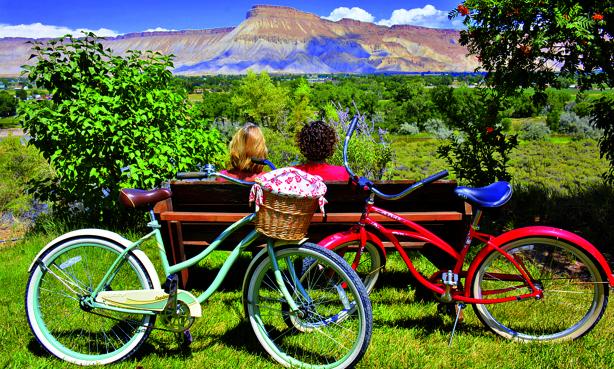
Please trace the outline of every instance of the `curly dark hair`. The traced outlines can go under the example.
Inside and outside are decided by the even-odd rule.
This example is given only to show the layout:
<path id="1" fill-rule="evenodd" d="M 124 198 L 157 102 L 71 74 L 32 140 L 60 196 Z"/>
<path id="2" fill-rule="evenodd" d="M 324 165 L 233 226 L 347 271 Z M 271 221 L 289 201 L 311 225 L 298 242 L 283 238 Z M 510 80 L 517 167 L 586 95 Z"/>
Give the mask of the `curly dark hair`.
<path id="1" fill-rule="evenodd" d="M 305 125 L 297 135 L 297 143 L 302 154 L 310 161 L 323 161 L 330 157 L 334 153 L 338 138 L 335 129 L 322 121 L 314 121 Z"/>

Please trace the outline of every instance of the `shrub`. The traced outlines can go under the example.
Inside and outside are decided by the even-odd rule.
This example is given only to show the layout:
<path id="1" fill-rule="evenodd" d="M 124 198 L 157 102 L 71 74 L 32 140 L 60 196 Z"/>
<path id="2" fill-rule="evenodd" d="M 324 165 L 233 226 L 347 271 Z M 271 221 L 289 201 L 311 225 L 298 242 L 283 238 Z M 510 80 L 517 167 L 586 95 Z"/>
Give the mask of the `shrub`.
<path id="1" fill-rule="evenodd" d="M 446 120 L 448 126 L 457 130 L 450 138 L 448 142 L 440 146 L 438 150 L 438 155 L 447 160 L 459 179 L 465 182 L 476 186 L 489 184 L 497 180 L 507 180 L 511 177 L 507 171 L 510 151 L 517 145 L 516 135 L 507 135 L 503 133 L 501 122 L 501 99 L 493 92 L 460 88 L 450 89 L 439 89 L 437 93 L 433 93 L 433 98 Z"/>
<path id="2" fill-rule="evenodd" d="M 576 113 L 572 111 L 573 112 L 565 112 L 561 113 L 559 125 L 559 132 L 567 134 L 572 135 L 576 138 L 590 138 L 597 139 L 601 136 L 602 132 L 591 125 L 589 117 L 579 117 Z"/>
<path id="3" fill-rule="evenodd" d="M 10 136 L 0 141 L 0 213 L 5 213 L 9 212 L 16 216 L 20 217 L 30 210 L 32 205 L 32 194 L 27 191 L 29 181 L 36 178 L 53 178 L 53 172 L 51 167 L 36 148 L 23 144 L 18 136 Z"/>
<path id="4" fill-rule="evenodd" d="M 603 130 L 603 134 L 599 141 L 600 151 L 601 157 L 605 157 L 610 163 L 610 167 L 608 171 L 605 175 L 606 180 L 611 184 L 614 183 L 614 94 L 610 93 L 602 96 L 594 105 L 591 115 L 591 123 L 599 129 Z"/>
<path id="5" fill-rule="evenodd" d="M 406 123 L 402 123 L 398 130 L 399 134 L 411 135 L 418 134 L 420 131 L 416 123 L 410 123 L 404 122 Z"/>
<path id="6" fill-rule="evenodd" d="M 357 129 L 349 144 L 348 151 L 348 161 L 352 169 L 356 175 L 363 176 L 376 180 L 383 179 L 387 173 L 388 166 L 392 162 L 393 154 L 390 146 L 390 142 L 385 131 L 376 128 L 376 122 L 368 121 L 365 116 L 359 114 L 359 120 Z M 335 127 L 340 138 L 337 149 L 333 155 L 329 162 L 335 165 L 343 165 L 343 146 L 344 138 L 350 123 L 353 117 L 349 113 L 349 109 L 344 110 L 338 107 L 338 120 L 331 120 L 329 123 Z"/>
<path id="7" fill-rule="evenodd" d="M 542 141 L 546 139 L 550 134 L 550 130 L 546 124 L 539 122 L 523 122 L 520 128 L 519 138 L 524 140 L 537 141 Z"/>
<path id="8" fill-rule="evenodd" d="M 24 128 L 31 137 L 29 143 L 38 149 L 57 171 L 57 178 L 53 181 L 38 181 L 36 190 L 41 199 L 54 201 L 57 207 L 68 209 L 77 202 L 92 221 L 121 222 L 124 214 L 117 205 L 119 190 L 123 187 L 152 188 L 160 185 L 179 171 L 192 170 L 200 163 L 221 163 L 225 149 L 218 132 L 202 121 L 189 118 L 186 90 L 177 90 L 172 81 L 172 57 L 150 52 L 128 51 L 124 57 L 114 55 L 110 49 L 106 49 L 94 34 L 90 33 L 80 40 L 69 36 L 48 41 L 34 41 L 32 51 L 36 58 L 35 65 L 25 67 L 29 81 L 51 92 L 53 97 L 51 102 L 25 102 L 20 105 L 19 114 Z"/>
<path id="9" fill-rule="evenodd" d="M 429 118 L 423 125 L 424 131 L 435 136 L 437 138 L 446 139 L 453 135 L 453 131 L 447 127 L 443 120 L 435 118 Z"/>

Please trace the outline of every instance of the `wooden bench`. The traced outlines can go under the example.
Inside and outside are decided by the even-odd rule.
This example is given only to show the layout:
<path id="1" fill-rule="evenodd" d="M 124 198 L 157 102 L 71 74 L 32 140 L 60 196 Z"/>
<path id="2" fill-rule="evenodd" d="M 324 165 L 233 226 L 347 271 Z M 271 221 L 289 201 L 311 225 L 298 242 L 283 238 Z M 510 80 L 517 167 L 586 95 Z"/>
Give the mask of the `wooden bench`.
<path id="1" fill-rule="evenodd" d="M 208 245 L 228 226 L 254 210 L 248 204 L 249 188 L 230 183 L 210 181 L 172 181 L 169 186 L 173 194 L 172 198 L 156 204 L 154 211 L 162 226 L 161 231 L 171 263 L 178 263 L 195 254 Z M 432 231 L 454 246 L 462 246 L 472 208 L 452 193 L 457 182 L 440 180 L 424 187 L 400 200 L 388 201 L 376 198 L 376 205 L 419 223 Z M 325 222 L 320 212 L 314 214 L 307 236 L 311 242 L 316 242 L 333 233 L 345 230 L 358 221 L 364 206 L 364 194 L 358 193 L 345 182 L 329 182 L 326 197 L 329 202 L 326 206 L 327 218 Z M 398 193 L 415 181 L 386 181 L 376 183 L 378 189 L 386 193 Z M 225 241 L 218 249 L 225 250 L 232 249 L 251 229 L 246 227 Z M 402 242 L 403 246 L 413 248 L 424 247 L 424 243 L 410 242 Z M 376 214 L 372 217 L 385 224 L 390 220 Z M 187 284 L 188 270 L 181 274 L 182 285 Z M 255 242 L 254 245 L 260 245 L 264 242 Z"/>

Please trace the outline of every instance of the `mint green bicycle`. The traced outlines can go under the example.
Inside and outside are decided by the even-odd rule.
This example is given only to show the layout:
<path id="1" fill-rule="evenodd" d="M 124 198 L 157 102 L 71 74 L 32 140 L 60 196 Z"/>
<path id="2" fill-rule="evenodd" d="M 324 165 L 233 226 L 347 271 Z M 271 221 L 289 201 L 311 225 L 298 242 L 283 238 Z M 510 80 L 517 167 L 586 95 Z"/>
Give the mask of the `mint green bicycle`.
<path id="1" fill-rule="evenodd" d="M 212 253 L 230 234 L 243 227 L 251 226 L 256 214 L 251 214 L 233 224 L 220 234 L 214 242 L 197 256 L 175 265 L 169 265 L 159 228 L 152 210 L 154 204 L 172 196 L 167 189 L 150 190 L 123 189 L 120 198 L 127 207 L 149 209 L 151 220 L 148 224 L 152 231 L 134 243 L 113 232 L 96 229 L 84 229 L 71 232 L 53 240 L 42 249 L 31 264 L 25 299 L 27 318 L 33 334 L 43 347 L 58 358 L 80 365 L 108 364 L 127 358 L 137 351 L 154 328 L 174 332 L 187 343 L 192 341 L 188 330 L 196 318 L 201 316 L 201 306 L 219 287 L 241 252 L 261 236 L 254 228 L 231 252 L 209 287 L 199 297 L 177 288 L 177 273 L 195 264 Z M 243 302 L 245 313 L 258 340 L 272 357 L 284 366 L 319 368 L 344 368 L 352 366 L 364 355 L 370 340 L 372 327 L 372 312 L 367 292 L 356 273 L 336 254 L 313 244 L 267 238 L 265 247 L 254 257 L 246 271 L 243 284 Z M 148 257 L 139 247 L 150 237 L 156 240 L 166 281 L 162 286 L 156 269 Z M 223 175 L 209 171 L 195 174 L 200 178 Z"/>

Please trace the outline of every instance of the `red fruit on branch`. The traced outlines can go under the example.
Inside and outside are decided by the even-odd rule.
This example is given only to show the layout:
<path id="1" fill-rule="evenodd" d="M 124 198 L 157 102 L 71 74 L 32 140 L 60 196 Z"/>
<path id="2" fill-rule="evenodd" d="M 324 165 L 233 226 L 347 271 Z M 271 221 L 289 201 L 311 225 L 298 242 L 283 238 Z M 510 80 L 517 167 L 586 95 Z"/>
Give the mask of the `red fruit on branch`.
<path id="1" fill-rule="evenodd" d="M 596 21 L 601 21 L 605 18 L 604 17 L 601 13 L 595 13 L 594 15 L 593 13 L 592 19 Z"/>
<path id="2" fill-rule="evenodd" d="M 461 4 L 460 3 L 457 7 L 458 12 L 462 15 L 465 16 L 469 15 L 469 10 L 465 5 Z"/>

